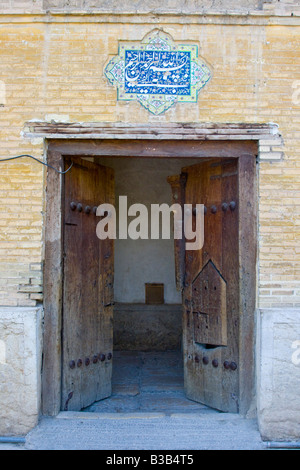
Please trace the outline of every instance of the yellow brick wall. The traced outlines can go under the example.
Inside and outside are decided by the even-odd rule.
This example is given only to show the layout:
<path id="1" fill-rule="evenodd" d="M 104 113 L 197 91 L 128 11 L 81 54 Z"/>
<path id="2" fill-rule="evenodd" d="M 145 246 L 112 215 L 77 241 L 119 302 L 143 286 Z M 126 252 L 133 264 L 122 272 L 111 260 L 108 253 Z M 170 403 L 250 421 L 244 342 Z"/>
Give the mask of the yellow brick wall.
<path id="1" fill-rule="evenodd" d="M 5 83 L 6 93 L 4 106 L 0 108 L 0 158 L 26 153 L 42 158 L 44 151 L 43 142 L 39 140 L 31 142 L 22 136 L 23 124 L 30 120 L 48 120 L 53 115 L 60 115 L 72 122 L 122 121 L 127 122 L 227 122 L 277 123 L 284 140 L 284 157 L 282 161 L 261 162 L 259 169 L 259 290 L 259 307 L 300 306 L 300 95 L 299 42 L 300 25 L 273 25 L 245 24 L 220 24 L 227 22 L 225 17 L 214 24 L 197 24 L 197 17 L 190 22 L 165 18 L 162 24 L 150 17 L 147 22 L 139 22 L 131 17 L 126 17 L 127 25 L 120 16 L 118 22 L 93 16 L 69 17 L 65 21 L 61 15 L 49 21 L 42 15 L 34 19 L 27 16 L 14 17 L 0 16 L 0 80 Z M 157 118 L 136 103 L 117 102 L 116 91 L 104 77 L 103 69 L 110 57 L 118 54 L 118 40 L 139 41 L 158 25 L 176 41 L 199 42 L 201 56 L 207 61 L 213 72 L 213 78 L 200 94 L 198 104 L 179 104 Z M 41 265 L 43 258 L 43 229 L 44 171 L 41 165 L 26 159 L 0 164 L 0 305 L 33 305 L 41 299 Z"/>

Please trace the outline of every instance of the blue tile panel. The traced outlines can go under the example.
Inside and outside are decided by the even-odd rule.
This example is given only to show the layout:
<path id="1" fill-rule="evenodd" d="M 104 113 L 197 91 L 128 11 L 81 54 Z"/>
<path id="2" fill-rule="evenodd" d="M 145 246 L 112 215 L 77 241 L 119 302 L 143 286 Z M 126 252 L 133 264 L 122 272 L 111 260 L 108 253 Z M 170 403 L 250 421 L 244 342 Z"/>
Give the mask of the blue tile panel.
<path id="1" fill-rule="evenodd" d="M 125 83 L 124 92 L 130 94 L 134 93 L 143 94 L 148 94 L 180 96 L 186 96 L 191 94 L 191 53 L 186 51 L 178 51 L 174 52 L 160 51 L 130 50 L 125 50 Z"/>

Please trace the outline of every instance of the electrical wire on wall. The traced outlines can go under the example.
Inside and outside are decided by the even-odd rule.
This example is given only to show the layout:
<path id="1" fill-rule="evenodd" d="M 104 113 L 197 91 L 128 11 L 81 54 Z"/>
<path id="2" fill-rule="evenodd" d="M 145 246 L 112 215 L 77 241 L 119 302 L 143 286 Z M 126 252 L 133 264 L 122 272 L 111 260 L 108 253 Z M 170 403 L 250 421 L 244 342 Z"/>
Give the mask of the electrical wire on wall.
<path id="1" fill-rule="evenodd" d="M 70 167 L 65 171 L 60 171 L 55 168 L 52 166 L 30 155 L 24 154 L 25 155 L 14 156 L 16 157 L 11 157 L 3 159 L 0 158 L 0 163 L 14 160 L 22 158 L 30 158 L 47 167 L 52 169 L 58 173 L 59 174 L 65 174 L 69 172 L 73 166 L 73 161 Z"/>

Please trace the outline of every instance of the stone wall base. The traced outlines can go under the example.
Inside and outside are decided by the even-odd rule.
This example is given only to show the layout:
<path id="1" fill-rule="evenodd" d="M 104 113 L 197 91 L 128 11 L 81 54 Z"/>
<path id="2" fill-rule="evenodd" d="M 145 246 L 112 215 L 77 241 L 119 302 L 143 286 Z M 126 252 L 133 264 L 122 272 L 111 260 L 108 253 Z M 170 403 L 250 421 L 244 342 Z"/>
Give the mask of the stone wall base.
<path id="1" fill-rule="evenodd" d="M 300 434 L 300 309 L 264 309 L 257 311 L 257 407 L 259 427 L 263 439 L 271 441 L 299 440 Z"/>
<path id="2" fill-rule="evenodd" d="M 43 310 L 39 308 L 6 307 L 0 309 L 0 397 L 1 401 L 0 412 L 0 436 L 18 436 L 25 435 L 37 424 L 40 410 L 41 384 L 42 333 Z"/>
<path id="3" fill-rule="evenodd" d="M 257 313 L 257 345 L 256 352 L 257 366 L 256 370 L 257 384 L 257 414 L 259 427 L 262 438 L 269 441 L 291 441 L 300 439 L 300 309 L 259 309 Z M 42 334 L 43 312 L 42 308 L 6 308 L 0 308 L 0 396 L 1 400 L 0 413 L 0 436 L 17 436 L 26 435 L 38 422 L 40 411 L 41 382 Z"/>

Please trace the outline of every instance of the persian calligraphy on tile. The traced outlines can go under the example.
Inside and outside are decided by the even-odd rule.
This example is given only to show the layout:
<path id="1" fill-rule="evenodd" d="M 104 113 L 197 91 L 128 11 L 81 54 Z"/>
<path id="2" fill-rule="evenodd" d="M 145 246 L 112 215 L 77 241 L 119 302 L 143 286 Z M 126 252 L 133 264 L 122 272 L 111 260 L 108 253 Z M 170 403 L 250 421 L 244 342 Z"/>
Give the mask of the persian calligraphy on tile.
<path id="1" fill-rule="evenodd" d="M 198 47 L 194 45 L 176 45 L 170 36 L 157 29 L 148 35 L 140 44 L 134 43 L 119 43 L 119 55 L 110 60 L 105 69 L 105 74 L 111 84 L 118 87 L 118 100 L 132 101 L 136 100 L 152 113 L 157 115 L 162 113 L 178 102 L 197 102 L 199 92 L 211 78 L 211 72 L 203 60 L 198 58 Z"/>

